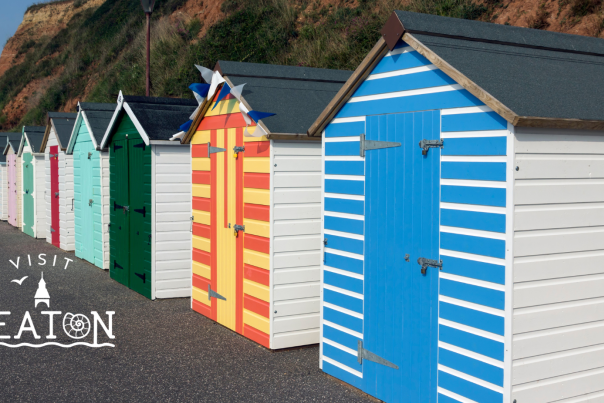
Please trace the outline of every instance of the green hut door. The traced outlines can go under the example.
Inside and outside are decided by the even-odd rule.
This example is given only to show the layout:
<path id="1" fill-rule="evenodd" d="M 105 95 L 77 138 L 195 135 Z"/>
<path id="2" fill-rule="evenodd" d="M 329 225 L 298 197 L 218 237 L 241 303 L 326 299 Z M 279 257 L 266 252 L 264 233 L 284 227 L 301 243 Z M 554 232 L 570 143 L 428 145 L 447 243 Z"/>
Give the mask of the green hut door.
<path id="1" fill-rule="evenodd" d="M 34 175 L 33 162 L 32 164 L 33 157 L 31 153 L 23 153 L 23 196 L 23 219 L 24 223 L 23 228 L 23 232 L 33 237 L 34 235 L 33 227 L 34 223 L 34 199 L 32 194 L 34 190 Z"/>

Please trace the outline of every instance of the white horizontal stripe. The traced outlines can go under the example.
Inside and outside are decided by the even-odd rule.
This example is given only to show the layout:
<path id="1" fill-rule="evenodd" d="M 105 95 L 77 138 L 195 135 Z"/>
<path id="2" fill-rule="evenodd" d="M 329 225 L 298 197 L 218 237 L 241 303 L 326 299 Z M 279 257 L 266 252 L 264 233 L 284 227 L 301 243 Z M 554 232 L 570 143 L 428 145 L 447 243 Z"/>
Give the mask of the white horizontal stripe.
<path id="1" fill-rule="evenodd" d="M 364 201 L 364 196 L 362 195 L 349 195 L 345 194 L 329 193 L 324 193 L 324 197 L 327 198 L 343 199 L 347 200 L 351 200 Z"/>
<path id="2" fill-rule="evenodd" d="M 503 393 L 503 387 L 498 386 L 480 379 L 464 373 L 445 366 L 441 364 L 438 364 L 438 368 L 439 370 L 450 374 L 458 377 L 465 380 L 481 386 L 499 393 Z"/>
<path id="3" fill-rule="evenodd" d="M 347 290 L 341 288 L 326 284 L 324 284 L 322 288 L 327 289 L 345 295 L 349 296 L 362 300 L 364 300 L 363 295 Z"/>
<path id="4" fill-rule="evenodd" d="M 363 157 L 357 156 L 325 156 L 325 161 L 350 161 L 363 162 L 365 161 Z"/>
<path id="5" fill-rule="evenodd" d="M 391 56 L 416 51 L 410 46 L 405 46 L 398 48 L 388 52 L 384 57 L 389 57 Z"/>
<path id="6" fill-rule="evenodd" d="M 365 116 L 360 116 L 356 117 L 336 118 L 329 123 L 332 124 L 346 123 L 357 122 L 365 122 Z"/>
<path id="7" fill-rule="evenodd" d="M 456 203 L 440 202 L 440 209 L 446 209 L 467 211 L 478 212 L 490 213 L 501 214 L 506 214 L 506 207 L 500 207 L 488 206 L 465 204 Z"/>
<path id="8" fill-rule="evenodd" d="M 362 378 L 362 373 L 336 361 L 325 356 L 322 356 L 323 361 L 327 362 L 339 368 L 356 376 L 360 378 Z"/>
<path id="9" fill-rule="evenodd" d="M 358 313 L 339 306 L 327 302 L 323 302 L 324 307 L 328 307 L 329 308 L 354 317 L 361 319 L 363 319 L 363 314 Z"/>
<path id="10" fill-rule="evenodd" d="M 440 387 L 437 388 L 438 393 L 449 397 L 458 401 L 462 403 L 479 403 L 475 401 L 449 391 Z"/>
<path id="11" fill-rule="evenodd" d="M 452 132 L 441 132 L 441 138 L 445 139 L 450 138 L 469 138 L 492 137 L 506 137 L 510 132 L 506 130 L 492 130 L 490 131 L 474 131 Z"/>
<path id="12" fill-rule="evenodd" d="M 353 214 L 345 213 L 333 212 L 329 211 L 325 211 L 324 215 L 327 216 L 337 217 L 342 218 L 364 221 L 364 216 L 362 215 Z"/>
<path id="13" fill-rule="evenodd" d="M 458 347 L 441 341 L 439 341 L 438 344 L 439 347 L 456 353 L 462 355 L 475 359 L 500 368 L 504 368 L 504 362 L 476 353 L 475 352 Z"/>
<path id="14" fill-rule="evenodd" d="M 507 156 L 441 156 L 441 162 L 492 162 L 494 163 L 507 162 Z"/>
<path id="15" fill-rule="evenodd" d="M 480 187 L 487 188 L 501 188 L 506 189 L 506 182 L 488 181 L 467 180 L 447 179 L 441 179 L 441 186 L 445 185 L 456 186 Z"/>
<path id="16" fill-rule="evenodd" d="M 348 353 L 356 357 L 358 356 L 358 352 L 354 350 L 340 344 L 324 337 L 323 339 L 323 343 L 328 344 L 339 349 Z"/>
<path id="17" fill-rule="evenodd" d="M 336 142 L 345 142 L 360 141 L 360 136 L 345 136 L 343 137 L 332 137 L 326 138 L 323 140 L 327 143 Z"/>
<path id="18" fill-rule="evenodd" d="M 405 97 L 428 94 L 438 93 L 461 90 L 464 88 L 460 85 L 454 84 L 452 85 L 447 85 L 428 88 L 411 90 L 393 92 L 381 94 L 354 97 L 350 98 L 348 102 L 351 103 L 371 101 L 384 99 L 388 99 Z"/>
<path id="19" fill-rule="evenodd" d="M 500 233 L 489 231 L 470 229 L 458 227 L 444 226 L 440 225 L 440 231 L 443 232 L 478 237 L 501 240 L 506 240 L 506 233 Z"/>
<path id="20" fill-rule="evenodd" d="M 336 324 L 326 320 L 323 320 L 323 324 L 331 327 L 338 330 L 356 337 L 360 339 L 363 339 L 363 334 L 357 332 L 352 330 Z"/>
<path id="21" fill-rule="evenodd" d="M 492 112 L 493 110 L 489 107 L 485 105 L 480 106 L 467 107 L 459 108 L 455 108 L 445 109 L 441 110 L 441 116 L 447 115 L 464 114 L 471 113 Z"/>
<path id="22" fill-rule="evenodd" d="M 439 295 L 439 301 L 459 306 L 478 311 L 494 315 L 496 316 L 505 317 L 505 311 L 485 306 L 453 298 L 442 295 Z"/>
<path id="23" fill-rule="evenodd" d="M 331 267 L 329 266 L 323 266 L 324 270 L 342 275 L 349 277 L 354 278 L 361 280 L 364 280 L 364 276 L 361 274 L 355 273 L 348 271 Z"/>
<path id="24" fill-rule="evenodd" d="M 326 181 L 327 179 L 338 180 L 348 180 L 363 181 L 365 180 L 365 176 L 357 175 L 338 175 L 326 174 L 325 177 Z"/>
<path id="25" fill-rule="evenodd" d="M 348 252 L 338 250 L 325 247 L 324 250 L 325 252 L 330 253 L 341 256 L 352 258 L 358 260 L 364 260 L 364 256 L 359 254 L 355 254 Z"/>
<path id="26" fill-rule="evenodd" d="M 443 272 L 440 273 L 440 278 L 472 285 L 490 289 L 500 291 L 505 291 L 505 285 L 484 281 L 462 276 L 452 274 Z"/>
<path id="27" fill-rule="evenodd" d="M 505 259 L 496 258 L 480 255 L 473 254 L 462 252 L 448 250 L 444 249 L 440 249 L 439 253 L 442 255 L 464 259 L 481 262 L 485 263 L 494 264 L 505 266 Z"/>
<path id="28" fill-rule="evenodd" d="M 504 337 L 496 334 L 479 329 L 454 322 L 445 319 L 439 318 L 438 320 L 439 324 L 446 326 L 469 333 L 493 340 L 499 342 L 504 343 Z"/>
<path id="29" fill-rule="evenodd" d="M 364 236 L 362 235 L 355 234 L 338 231 L 324 229 L 324 234 L 327 235 L 331 235 L 343 237 L 358 240 L 364 241 Z"/>
<path id="30" fill-rule="evenodd" d="M 369 75 L 366 79 L 366 81 L 376 80 L 386 78 L 406 75 L 429 71 L 434 70 L 439 70 L 435 65 L 430 64 L 430 65 L 423 66 L 392 71 L 390 72 L 381 73 Z"/>

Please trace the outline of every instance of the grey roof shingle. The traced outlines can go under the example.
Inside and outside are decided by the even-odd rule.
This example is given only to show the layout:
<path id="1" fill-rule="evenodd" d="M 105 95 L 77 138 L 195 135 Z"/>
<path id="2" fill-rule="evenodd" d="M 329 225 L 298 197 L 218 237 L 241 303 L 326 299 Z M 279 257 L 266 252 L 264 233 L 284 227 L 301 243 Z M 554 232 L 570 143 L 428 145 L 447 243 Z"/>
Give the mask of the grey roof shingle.
<path id="1" fill-rule="evenodd" d="M 41 145 L 43 140 L 46 127 L 42 126 L 24 126 L 23 130 L 26 136 L 29 141 L 29 146 L 31 147 L 32 153 L 39 153 Z"/>
<path id="2" fill-rule="evenodd" d="M 10 133 L 0 133 L 0 148 L 2 152 L 0 152 L 0 163 L 5 163 L 6 161 L 6 157 L 3 153 L 4 149 L 6 146 L 8 139 L 8 134 Z"/>
<path id="3" fill-rule="evenodd" d="M 80 110 L 84 111 L 90 127 L 88 128 L 92 133 L 97 143 L 100 144 L 116 108 L 116 104 L 104 103 L 92 103 L 80 102 L 79 104 Z"/>
<path id="4" fill-rule="evenodd" d="M 148 136 L 150 140 L 169 140 L 172 136 L 180 131 L 179 127 L 189 120 L 190 115 L 194 112 L 198 105 L 197 101 L 188 99 L 163 98 L 132 96 L 124 96 L 124 102 L 127 103 Z"/>
<path id="5" fill-rule="evenodd" d="M 14 152 L 17 154 L 20 143 L 22 137 L 21 133 L 10 132 L 8 133 L 2 133 L 7 136 L 7 141 L 10 145 Z"/>
<path id="6" fill-rule="evenodd" d="M 73 127 L 77 118 L 77 113 L 68 113 L 52 112 L 48 112 L 48 118 L 51 119 L 56 130 L 58 141 L 59 139 L 59 146 L 64 150 L 67 146 L 69 142 L 73 129 Z"/>

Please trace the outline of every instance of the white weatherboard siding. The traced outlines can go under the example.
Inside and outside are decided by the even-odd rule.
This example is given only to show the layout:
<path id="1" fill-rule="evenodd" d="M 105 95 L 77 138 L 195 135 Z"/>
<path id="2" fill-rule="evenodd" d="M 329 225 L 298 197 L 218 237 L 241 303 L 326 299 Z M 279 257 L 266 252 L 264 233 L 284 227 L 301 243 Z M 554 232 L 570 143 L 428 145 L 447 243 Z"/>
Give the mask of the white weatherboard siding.
<path id="1" fill-rule="evenodd" d="M 102 226 L 103 248 L 103 269 L 109 270 L 110 253 L 109 242 L 110 207 L 109 209 L 110 202 L 109 183 L 110 183 L 109 170 L 109 153 L 100 151 L 99 154 L 101 169 L 101 187 L 102 209 Z"/>
<path id="2" fill-rule="evenodd" d="M 8 172 L 6 163 L 2 163 L 4 164 L 0 164 L 0 220 L 7 220 L 8 218 Z"/>
<path id="3" fill-rule="evenodd" d="M 515 142 L 515 165 L 519 168 L 515 173 L 514 291 L 512 397 L 520 403 L 602 401 L 604 397 L 604 132 L 517 128 Z"/>
<path id="4" fill-rule="evenodd" d="M 186 146 L 168 146 L 154 145 L 153 149 L 155 190 L 153 212 L 155 226 L 153 230 L 154 248 L 154 255 L 152 259 L 155 263 L 154 277 L 155 298 L 168 298 L 187 297 L 191 296 L 191 244 L 192 240 L 191 227 L 191 167 L 190 148 Z"/>
<path id="5" fill-rule="evenodd" d="M 66 251 L 75 251 L 75 246 L 74 205 L 73 207 L 74 197 L 73 166 L 73 156 L 59 151 L 59 201 L 60 231 L 60 248 Z"/>
<path id="6" fill-rule="evenodd" d="M 34 176 L 34 186 L 35 192 L 34 196 L 35 210 L 35 238 L 46 238 L 46 216 L 45 187 L 46 178 L 45 161 L 45 155 L 38 155 L 33 157 L 33 161 L 35 165 Z"/>
<path id="7" fill-rule="evenodd" d="M 52 243 L 52 231 L 51 233 L 52 218 L 51 201 L 53 196 L 51 193 L 51 179 L 50 156 L 49 158 L 50 151 L 50 147 L 58 145 L 54 128 L 51 124 L 51 127 L 45 151 L 44 172 L 45 170 L 45 180 L 44 184 L 45 194 L 44 198 L 45 202 L 46 224 L 42 236 L 45 236 L 48 243 Z"/>
<path id="8" fill-rule="evenodd" d="M 271 348 L 276 349 L 318 343 L 320 339 L 320 276 L 321 254 L 321 160 L 322 150 L 320 142 L 309 142 L 273 141 L 273 193 L 271 209 L 273 216 L 273 230 L 271 230 L 273 267 L 272 296 L 273 304 L 271 329 L 272 339 Z"/>

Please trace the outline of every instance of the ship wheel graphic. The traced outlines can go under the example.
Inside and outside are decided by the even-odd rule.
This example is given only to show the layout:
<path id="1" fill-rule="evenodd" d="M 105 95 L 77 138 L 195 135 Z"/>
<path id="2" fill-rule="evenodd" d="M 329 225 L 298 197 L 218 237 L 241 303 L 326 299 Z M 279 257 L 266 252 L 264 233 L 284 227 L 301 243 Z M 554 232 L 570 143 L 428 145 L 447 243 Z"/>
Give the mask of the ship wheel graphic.
<path id="1" fill-rule="evenodd" d="M 63 328 L 65 332 L 69 336 L 74 339 L 79 339 L 83 338 L 87 336 L 90 330 L 90 321 L 85 315 L 81 314 L 76 314 L 68 313 L 64 315 L 63 324 Z"/>

